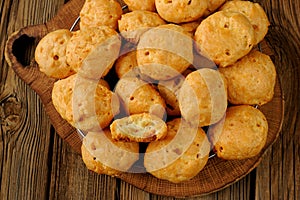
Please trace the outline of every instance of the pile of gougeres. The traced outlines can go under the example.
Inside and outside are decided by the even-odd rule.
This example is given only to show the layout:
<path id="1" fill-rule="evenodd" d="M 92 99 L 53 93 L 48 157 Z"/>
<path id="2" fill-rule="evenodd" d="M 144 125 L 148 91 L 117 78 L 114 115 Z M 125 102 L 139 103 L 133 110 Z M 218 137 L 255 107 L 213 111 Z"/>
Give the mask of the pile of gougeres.
<path id="1" fill-rule="evenodd" d="M 209 153 L 213 150 L 218 158 L 227 160 L 251 158 L 258 155 L 265 145 L 268 132 L 268 123 L 263 113 L 256 107 L 267 103 L 273 99 L 276 76 L 275 67 L 269 57 L 255 48 L 264 38 L 268 31 L 269 22 L 265 12 L 259 4 L 248 1 L 202 0 L 123 0 L 129 7 L 123 11 L 119 2 L 112 0 L 86 0 L 80 13 L 80 28 L 76 32 L 63 29 L 51 32 L 41 39 L 35 51 L 35 59 L 39 66 L 40 71 L 57 80 L 54 85 L 52 95 L 52 102 L 58 113 L 74 127 L 83 131 L 87 135 L 83 138 L 82 151 L 82 158 L 88 169 L 98 173 L 117 176 L 125 172 L 134 172 L 134 166 L 141 160 L 146 171 L 156 177 L 176 183 L 192 179 L 204 168 L 209 158 Z M 196 55 L 215 64 L 212 67 L 200 62 L 195 65 Z M 146 146 L 146 150 L 142 152 L 141 145 Z"/>

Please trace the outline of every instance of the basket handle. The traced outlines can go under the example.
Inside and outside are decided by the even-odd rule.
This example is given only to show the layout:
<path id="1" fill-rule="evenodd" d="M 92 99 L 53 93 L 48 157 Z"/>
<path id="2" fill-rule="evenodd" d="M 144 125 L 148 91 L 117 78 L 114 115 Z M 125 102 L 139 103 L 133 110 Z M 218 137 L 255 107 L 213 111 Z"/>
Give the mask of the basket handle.
<path id="1" fill-rule="evenodd" d="M 37 40 L 43 37 L 48 32 L 45 24 L 41 24 L 39 25 L 29 26 L 21 29 L 13 33 L 8 39 L 6 43 L 5 50 L 5 57 L 8 64 L 15 72 L 26 84 L 31 85 L 32 85 L 33 82 L 38 80 L 37 77 L 39 77 L 43 76 L 36 66 L 36 63 L 32 62 L 29 66 L 24 66 L 20 61 L 20 56 L 26 55 L 25 54 L 25 47 L 27 46 L 26 42 L 27 42 L 29 38 L 32 39 Z"/>
<path id="2" fill-rule="evenodd" d="M 61 117 L 55 109 L 53 105 L 51 96 L 54 83 L 57 80 L 47 76 L 39 70 L 38 65 L 34 60 L 27 66 L 23 65 L 20 61 L 20 57 L 24 56 L 27 43 L 29 38 L 38 41 L 48 33 L 51 29 L 45 24 L 40 25 L 28 26 L 17 31 L 10 36 L 7 41 L 5 49 L 5 57 L 8 64 L 20 78 L 34 90 L 38 94 L 51 121 L 55 129 L 62 138 L 66 141 L 80 154 L 81 139 L 74 128 L 65 121 Z"/>

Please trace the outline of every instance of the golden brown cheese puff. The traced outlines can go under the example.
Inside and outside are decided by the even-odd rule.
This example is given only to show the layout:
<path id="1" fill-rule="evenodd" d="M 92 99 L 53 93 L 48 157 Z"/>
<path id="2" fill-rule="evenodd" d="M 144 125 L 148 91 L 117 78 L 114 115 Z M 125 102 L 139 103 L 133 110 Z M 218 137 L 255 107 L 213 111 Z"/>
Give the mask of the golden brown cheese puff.
<path id="1" fill-rule="evenodd" d="M 81 30 L 85 29 L 96 28 L 100 26 L 108 26 L 113 29 L 117 29 L 117 22 L 120 18 L 123 12 L 120 4 L 114 0 L 86 0 L 81 11 L 80 12 L 80 28 Z"/>
<path id="2" fill-rule="evenodd" d="M 139 40 L 141 35 L 150 28 L 165 24 L 165 22 L 158 14 L 153 12 L 147 11 L 136 10 L 122 15 L 121 19 L 118 22 L 119 31 L 124 38 L 133 43 L 138 43 Z"/>
<path id="3" fill-rule="evenodd" d="M 194 125 L 201 127 L 210 125 L 215 123 L 222 119 L 226 111 L 227 105 L 227 99 L 226 84 L 223 80 L 222 75 L 217 71 L 212 69 L 206 68 L 201 69 L 191 73 L 187 76 L 179 92 L 179 104 L 182 116 L 185 120 Z"/>
<path id="4" fill-rule="evenodd" d="M 107 74 L 112 67 L 115 61 L 118 57 L 121 45 L 121 40 L 116 31 L 112 29 L 107 26 L 98 26 L 100 27 L 89 29 L 81 30 L 74 32 L 67 46 L 66 54 L 68 64 L 72 66 L 74 70 L 83 76 L 89 78 L 95 79 L 99 79 Z"/>
<path id="5" fill-rule="evenodd" d="M 123 55 L 118 58 L 115 64 L 115 70 L 117 74 L 118 77 L 121 78 L 128 73 L 130 73 L 130 71 L 134 70 L 134 68 L 138 66 L 137 61 L 136 55 L 136 51 L 134 50 Z"/>
<path id="6" fill-rule="evenodd" d="M 243 14 L 236 12 L 224 11 L 220 11 L 215 13 L 204 19 L 197 29 L 195 33 L 195 38 L 196 44 L 201 54 L 207 57 L 213 61 L 221 67 L 226 67 L 234 63 L 239 59 L 248 54 L 251 50 L 256 41 L 255 37 L 254 30 L 249 20 Z"/>
<path id="7" fill-rule="evenodd" d="M 128 77 L 126 76 L 119 80 L 119 82 L 117 83 L 115 91 L 123 102 L 125 109 L 129 114 L 150 113 L 162 118 L 165 112 L 165 108 L 166 106 L 164 100 L 160 95 L 158 91 L 151 85 L 135 77 Z"/>
<path id="8" fill-rule="evenodd" d="M 272 100 L 274 93 L 274 89 L 276 81 L 276 72 L 275 67 L 272 61 L 269 56 L 262 53 L 258 51 L 252 51 L 247 55 L 233 65 L 226 68 L 220 68 L 220 73 L 222 73 L 227 80 L 228 88 L 228 99 L 230 103 L 235 104 L 262 105 Z"/>
<path id="9" fill-rule="evenodd" d="M 257 109 L 251 106 L 245 105 L 240 106 L 236 106 L 228 108 L 225 118 L 209 130 L 209 134 L 212 142 L 214 145 L 214 149 L 218 157 L 228 160 L 239 159 L 244 159 L 252 157 L 258 155 L 264 146 L 266 142 L 268 130 L 268 124 L 266 119 L 263 113 Z"/>
<path id="10" fill-rule="evenodd" d="M 105 87 L 109 90 L 110 90 L 110 86 L 108 82 L 107 81 L 103 79 L 99 79 L 99 84 Z"/>
<path id="11" fill-rule="evenodd" d="M 53 104 L 60 115 L 72 125 L 77 128 L 81 129 L 84 131 L 96 131 L 101 130 L 108 126 L 113 118 L 119 111 L 119 101 L 117 96 L 103 85 L 101 81 L 100 82 L 91 80 L 85 79 L 75 74 L 65 79 L 55 82 L 52 93 L 52 100 Z"/>
<path id="12" fill-rule="evenodd" d="M 182 84 L 183 84 L 185 78 L 183 76 L 179 76 L 175 78 L 170 80 L 163 81 L 159 81 L 158 88 L 160 94 L 165 101 L 166 103 L 166 109 L 168 116 L 178 116 L 180 115 L 180 111 L 178 99 L 178 94 Z"/>
<path id="13" fill-rule="evenodd" d="M 98 132 L 90 132 L 83 138 L 82 151 L 82 158 L 85 164 L 88 169 L 95 172 L 99 174 L 104 174 L 113 176 L 117 176 L 123 173 L 128 171 L 131 167 L 139 158 L 139 147 L 138 143 L 130 142 L 126 142 L 116 141 L 112 140 L 111 134 L 109 129 L 105 129 L 104 131 Z"/>
<path id="14" fill-rule="evenodd" d="M 124 0 L 125 4 L 127 4 L 130 11 L 131 9 L 131 11 L 138 10 L 150 11 L 154 12 L 156 9 L 155 4 L 155 0 L 142 0 L 144 1 L 138 0 Z"/>
<path id="15" fill-rule="evenodd" d="M 74 74 L 65 79 L 59 80 L 55 82 L 52 91 L 52 101 L 54 106 L 56 110 L 61 116 L 64 119 L 70 124 L 75 127 L 75 124 L 73 114 L 73 105 L 72 103 L 74 87 L 76 78 L 77 78 L 77 74 Z"/>
<path id="16" fill-rule="evenodd" d="M 60 79 L 65 78 L 75 73 L 70 65 L 67 64 L 66 59 L 66 47 L 68 42 L 72 36 L 72 33 L 68 30 L 64 29 L 60 29 L 49 33 L 44 37 L 40 41 L 37 46 L 35 52 L 35 59 L 39 66 L 40 71 L 46 74 L 47 76 Z"/>
<path id="17" fill-rule="evenodd" d="M 192 40 L 182 27 L 178 25 L 172 24 L 167 24 L 152 29 L 144 33 L 141 37 L 137 47 L 137 60 L 139 68 L 142 73 L 156 80 L 166 80 L 171 79 L 179 75 L 189 67 L 193 62 L 193 45 Z"/>
<path id="18" fill-rule="evenodd" d="M 178 23 L 189 22 L 194 21 L 200 18 L 205 12 L 207 8 L 208 4 L 208 0 L 190 0 L 192 1 L 184 0 L 173 0 L 169 1 L 163 0 L 155 0 L 155 3 L 157 11 L 162 18 L 169 22 Z"/>
<path id="19" fill-rule="evenodd" d="M 200 24 L 202 20 L 203 19 L 198 19 L 200 20 L 184 23 L 180 24 L 181 27 L 184 28 L 185 31 L 188 32 L 191 37 L 193 37 L 196 30 Z"/>
<path id="20" fill-rule="evenodd" d="M 208 0 L 208 7 L 204 15 L 205 16 L 207 16 L 211 14 L 215 11 L 227 1 L 228 0 Z"/>
<path id="21" fill-rule="evenodd" d="M 206 164 L 208 160 L 208 156 L 210 151 L 210 144 L 204 131 L 200 128 L 192 128 L 189 124 L 178 118 L 167 123 L 168 129 L 168 134 L 163 140 L 151 142 L 147 147 L 144 159 L 144 165 L 147 171 L 156 177 L 160 179 L 168 180 L 168 181 L 176 183 L 189 180 L 195 176 L 203 169 Z"/>
<path id="22" fill-rule="evenodd" d="M 257 3 L 255 3 L 248 1 L 228 1 L 219 9 L 221 10 L 228 11 L 239 12 L 243 14 L 248 18 L 252 25 L 253 26 L 256 40 L 255 44 L 257 44 L 264 39 L 264 38 L 268 31 L 268 27 L 270 23 L 266 14 L 262 7 Z"/>
<path id="23" fill-rule="evenodd" d="M 172 79 L 163 81 L 159 81 L 157 88 L 158 88 L 160 94 L 165 101 L 166 103 L 166 109 L 168 116 L 180 116 L 181 113 L 180 110 L 178 99 L 180 89 L 184 81 L 186 76 L 192 72 L 192 69 L 189 68 L 183 72 L 182 75 L 180 75 Z"/>
<path id="24" fill-rule="evenodd" d="M 119 141 L 145 142 L 149 142 L 159 140 L 165 137 L 167 133 L 167 127 L 165 122 L 160 118 L 154 115 L 147 113 L 143 113 L 141 114 L 135 114 L 119 119 L 114 120 L 110 127 L 113 139 Z"/>

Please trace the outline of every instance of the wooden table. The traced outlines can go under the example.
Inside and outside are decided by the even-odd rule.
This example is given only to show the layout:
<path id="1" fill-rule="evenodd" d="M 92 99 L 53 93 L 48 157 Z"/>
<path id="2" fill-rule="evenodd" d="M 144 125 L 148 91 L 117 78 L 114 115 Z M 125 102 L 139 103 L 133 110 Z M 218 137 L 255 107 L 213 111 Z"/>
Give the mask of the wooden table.
<path id="1" fill-rule="evenodd" d="M 66 1 L 62 0 L 53 0 L 49 1 L 43 0 L 1 0 L 1 21 L 0 25 L 1 51 L 0 58 L 1 62 L 0 101 L 0 199 L 106 199 L 174 199 L 170 197 L 166 197 L 150 194 L 134 187 L 118 179 L 89 172 L 84 165 L 80 156 L 71 149 L 69 145 L 60 138 L 52 127 L 39 98 L 30 87 L 19 79 L 5 61 L 4 54 L 5 43 L 9 35 L 21 28 L 33 24 L 41 24 L 52 18 Z M 273 59 L 277 68 L 278 75 L 281 81 L 285 100 L 285 115 L 282 130 L 278 139 L 272 147 L 268 150 L 259 166 L 244 178 L 231 186 L 216 193 L 201 197 L 197 197 L 194 199 L 300 199 L 300 144 L 300 88 L 300 0 L 287 0 L 283 1 L 275 0 L 261 0 L 260 2 L 267 12 L 271 25 L 267 40 L 274 52 Z M 33 50 L 27 52 L 22 61 L 28 65 L 33 55 Z"/>

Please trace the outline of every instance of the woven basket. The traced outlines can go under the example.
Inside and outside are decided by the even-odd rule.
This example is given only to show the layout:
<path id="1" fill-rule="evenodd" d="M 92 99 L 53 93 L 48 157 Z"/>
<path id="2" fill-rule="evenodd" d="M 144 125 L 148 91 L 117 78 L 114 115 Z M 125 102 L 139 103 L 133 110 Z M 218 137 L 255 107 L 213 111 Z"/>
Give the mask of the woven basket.
<path id="1" fill-rule="evenodd" d="M 170 182 L 158 179 L 147 173 L 135 174 L 126 173 L 120 176 L 121 179 L 145 191 L 156 194 L 179 197 L 196 196 L 202 195 L 214 192 L 228 186 L 237 181 L 245 176 L 258 165 L 264 153 L 274 142 L 278 136 L 282 124 L 284 103 L 279 80 L 277 80 L 275 88 L 275 94 L 273 100 L 260 108 L 265 115 L 269 123 L 269 131 L 267 141 L 265 146 L 259 155 L 250 159 L 231 161 L 225 161 L 215 157 L 209 160 L 204 169 L 195 177 L 192 180 L 177 184 L 170 183 Z M 48 33 L 55 30 L 63 28 L 69 29 L 77 18 L 85 0 L 72 0 L 63 6 L 53 19 L 44 24 L 25 27 L 11 35 L 6 46 L 5 55 L 8 63 L 12 67 L 16 74 L 38 94 L 51 121 L 57 133 L 67 142 L 71 145 L 76 152 L 80 153 L 82 141 L 75 128 L 69 125 L 66 121 L 62 119 L 53 106 L 51 98 L 51 93 L 53 85 L 56 80 L 48 77 L 39 71 L 37 64 L 33 61 L 28 67 L 19 62 L 20 58 L 25 53 L 24 48 L 30 44 L 35 43 Z M 263 53 L 271 54 L 271 50 L 265 41 L 261 45 Z"/>

